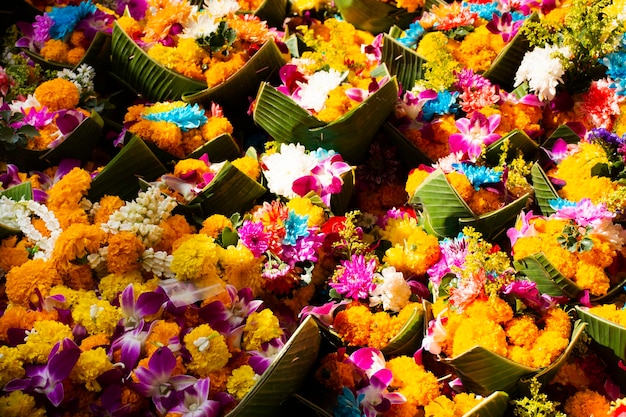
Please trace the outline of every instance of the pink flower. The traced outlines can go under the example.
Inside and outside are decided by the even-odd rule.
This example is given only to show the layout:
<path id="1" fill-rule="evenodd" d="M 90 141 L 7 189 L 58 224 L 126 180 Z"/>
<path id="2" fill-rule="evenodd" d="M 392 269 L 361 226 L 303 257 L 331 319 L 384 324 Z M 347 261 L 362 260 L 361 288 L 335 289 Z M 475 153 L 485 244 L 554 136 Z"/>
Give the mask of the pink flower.
<path id="1" fill-rule="evenodd" d="M 466 153 L 471 161 L 475 162 L 481 154 L 483 146 L 487 146 L 500 138 L 500 134 L 494 133 L 500 122 L 501 117 L 497 114 L 487 117 L 479 112 L 473 112 L 470 119 L 462 118 L 456 121 L 456 125 L 460 132 L 451 134 L 449 138 L 450 149 L 452 153 L 460 151 Z"/>
<path id="2" fill-rule="evenodd" d="M 501 35 L 504 42 L 509 42 L 517 33 L 519 29 L 523 23 L 523 20 L 519 20 L 515 22 L 512 21 L 512 15 L 507 12 L 500 17 L 494 12 L 492 19 L 485 27 L 492 33 Z"/>
<path id="3" fill-rule="evenodd" d="M 360 299 L 367 299 L 370 292 L 377 286 L 373 281 L 376 264 L 376 259 L 366 260 L 363 255 L 355 255 L 348 261 L 341 261 L 342 266 L 341 271 L 338 275 L 335 281 L 328 284 L 339 293 L 344 296 L 355 300 Z"/>

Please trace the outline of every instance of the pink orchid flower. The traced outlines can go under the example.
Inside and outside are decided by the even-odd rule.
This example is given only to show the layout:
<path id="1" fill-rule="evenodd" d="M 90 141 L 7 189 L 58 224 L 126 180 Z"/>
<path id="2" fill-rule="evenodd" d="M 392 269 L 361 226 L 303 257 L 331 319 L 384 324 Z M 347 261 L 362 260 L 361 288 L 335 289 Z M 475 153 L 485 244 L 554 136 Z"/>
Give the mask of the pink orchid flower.
<path id="1" fill-rule="evenodd" d="M 455 123 L 460 132 L 451 134 L 449 138 L 450 149 L 452 153 L 460 151 L 467 153 L 470 161 L 474 162 L 478 159 L 482 152 L 483 146 L 487 146 L 494 142 L 502 136 L 494 132 L 501 120 L 501 116 L 497 114 L 487 117 L 476 111 L 472 113 L 470 120 L 467 118 L 461 118 Z"/>

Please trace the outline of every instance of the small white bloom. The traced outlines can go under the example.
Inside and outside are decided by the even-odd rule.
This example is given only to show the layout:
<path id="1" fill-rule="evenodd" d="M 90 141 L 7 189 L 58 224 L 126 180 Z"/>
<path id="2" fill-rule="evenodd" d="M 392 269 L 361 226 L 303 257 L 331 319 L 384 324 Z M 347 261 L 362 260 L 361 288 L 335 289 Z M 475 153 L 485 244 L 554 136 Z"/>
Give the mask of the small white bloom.
<path id="1" fill-rule="evenodd" d="M 297 94 L 298 96 L 297 100 L 301 107 L 318 112 L 324 108 L 329 92 L 339 86 L 347 75 L 347 72 L 341 73 L 333 69 L 326 71 L 318 71 L 308 77 L 307 82 L 297 82 L 300 88 Z"/>
<path id="2" fill-rule="evenodd" d="M 220 19 L 229 15 L 236 13 L 239 9 L 239 3 L 235 0 L 204 0 L 204 6 L 205 10 L 216 19 Z"/>
<path id="3" fill-rule="evenodd" d="M 192 14 L 184 25 L 183 32 L 178 36 L 182 38 L 189 38 L 200 39 L 210 35 L 218 29 L 219 23 L 216 17 L 207 12 L 199 12 L 201 13 Z"/>
<path id="4" fill-rule="evenodd" d="M 370 306 L 374 306 L 382 304 L 384 310 L 398 312 L 409 303 L 409 299 L 411 295 L 411 291 L 410 287 L 404 278 L 402 273 L 396 271 L 395 267 L 391 266 L 383 269 L 380 274 L 377 274 L 377 278 L 381 281 L 371 293 L 370 298 Z"/>
<path id="5" fill-rule="evenodd" d="M 273 193 L 289 198 L 297 197 L 297 195 L 292 189 L 292 185 L 295 180 L 304 176 L 310 175 L 311 171 L 317 164 L 317 160 L 314 155 L 307 154 L 304 146 L 300 144 L 283 144 L 280 148 L 280 152 L 262 156 L 261 161 L 264 167 L 263 173 L 267 181 L 269 190 Z"/>
<path id="6" fill-rule="evenodd" d="M 565 74 L 564 62 L 568 60 L 572 54 L 568 47 L 560 47 L 553 45 L 546 45 L 544 48 L 536 47 L 531 51 L 526 52 L 516 73 L 515 80 L 516 87 L 527 80 L 530 89 L 543 101 L 548 101 L 553 99 L 556 94 L 556 87 L 563 82 L 562 76 Z"/>

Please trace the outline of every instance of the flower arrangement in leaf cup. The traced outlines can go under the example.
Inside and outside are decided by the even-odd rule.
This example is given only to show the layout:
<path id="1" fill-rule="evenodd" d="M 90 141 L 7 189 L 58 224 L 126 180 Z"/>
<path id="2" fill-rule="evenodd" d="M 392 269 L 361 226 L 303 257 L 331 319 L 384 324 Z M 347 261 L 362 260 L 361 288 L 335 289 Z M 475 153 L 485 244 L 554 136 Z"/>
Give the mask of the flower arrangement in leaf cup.
<path id="1" fill-rule="evenodd" d="M 314 20 L 309 26 L 303 25 L 299 27 L 302 41 L 308 49 L 300 53 L 280 69 L 281 85 L 277 88 L 267 82 L 262 83 L 253 106 L 253 118 L 255 123 L 263 129 L 275 140 L 282 143 L 300 143 L 310 150 L 321 148 L 336 150 L 348 163 L 355 164 L 363 161 L 376 132 L 392 109 L 397 96 L 397 83 L 380 64 L 375 51 L 371 53 L 364 52 L 375 38 L 370 34 L 356 29 L 351 24 L 332 18 L 321 23 Z"/>
<path id="2" fill-rule="evenodd" d="M 378 348 L 384 355 L 411 354 L 419 347 L 423 334 L 424 309 L 420 297 L 426 270 L 439 259 L 439 248 L 436 238 L 428 234 L 419 226 L 414 213 L 392 210 L 366 234 L 364 227 L 358 226 L 359 212 L 350 212 L 343 216 L 332 218 L 328 222 L 332 232 L 328 234 L 320 264 L 330 270 L 331 275 L 327 282 L 331 300 L 319 306 L 312 305 L 304 309 L 300 315 L 313 315 L 322 323 L 322 327 L 337 346 L 345 346 L 350 350 L 360 347 Z"/>
<path id="3" fill-rule="evenodd" d="M 124 118 L 124 128 L 120 136 L 121 140 L 128 140 L 130 135 L 136 135 L 143 139 L 157 157 L 166 165 L 184 158 L 198 158 L 204 153 L 208 154 L 212 162 L 220 162 L 237 158 L 241 155 L 239 145 L 231 135 L 234 129 L 229 120 L 225 117 L 221 106 L 213 103 L 209 110 L 198 104 L 191 104 L 179 101 L 139 104 L 129 107 Z"/>
<path id="4" fill-rule="evenodd" d="M 554 296 L 566 296 L 572 299 L 579 299 L 590 296 L 596 301 L 619 291 L 624 277 L 622 272 L 624 261 L 624 241 L 626 233 L 621 225 L 614 222 L 615 214 L 607 209 L 604 204 L 594 204 L 586 198 L 577 203 L 561 199 L 550 201 L 555 212 L 549 216 L 537 216 L 530 212 L 521 214 L 515 227 L 506 232 L 510 239 L 515 267 L 519 272 L 535 282 L 542 293 Z"/>
<path id="5" fill-rule="evenodd" d="M 441 415 L 452 414 L 461 416 L 472 416 L 478 413 L 482 416 L 502 416 L 506 408 L 509 396 L 500 390 L 487 397 L 465 392 L 452 392 L 430 371 L 425 368 L 420 354 L 389 356 L 383 355 L 380 350 L 373 348 L 361 348 L 349 354 L 343 348 L 327 354 L 320 359 L 314 374 L 316 385 L 303 396 L 309 404 L 316 400 L 318 405 L 314 408 L 321 416 L 344 415 L 349 412 L 367 416 L 415 415 L 422 413 L 426 415 Z M 318 384 L 324 398 L 317 398 L 313 393 Z"/>
<path id="6" fill-rule="evenodd" d="M 572 325 L 571 318 L 558 304 L 559 299 L 542 296 L 535 283 L 516 277 L 507 254 L 481 237 L 480 233 L 466 227 L 458 237 L 443 239 L 440 243 L 442 254 L 439 262 L 428 270 L 434 301 L 427 310 L 428 318 L 428 329 L 423 341 L 424 349 L 437 356 L 445 363 L 452 367 L 466 389 L 484 396 L 499 390 L 512 394 L 517 393 L 527 377 L 549 378 L 553 376 L 572 349 L 583 330 L 584 324 Z"/>
<path id="7" fill-rule="evenodd" d="M 251 208 L 255 200 L 266 193 L 266 188 L 259 183 L 260 175 L 260 167 L 255 151 L 251 148 L 246 155 L 231 162 L 227 160 L 219 163 L 212 163 L 206 153 L 197 158 L 190 158 L 182 159 L 175 163 L 172 172 L 162 176 L 151 184 L 177 200 L 183 209 L 188 210 L 203 219 L 212 214 L 219 214 L 230 216 L 237 212 L 243 212 Z"/>
<path id="8" fill-rule="evenodd" d="M 321 148 L 315 150 L 307 151 L 303 145 L 291 143 L 285 144 L 267 142 L 266 151 L 260 156 L 261 170 L 269 191 L 278 196 L 288 199 L 296 197 L 309 197 L 320 202 L 322 206 L 338 215 L 344 214 L 350 200 L 354 186 L 353 168 L 345 162 L 340 154 L 334 151 Z"/>
<path id="9" fill-rule="evenodd" d="M 254 95 L 260 82 L 274 76 L 285 60 L 277 44 L 280 40 L 281 34 L 255 16 L 236 14 L 240 6 L 235 0 L 207 2 L 202 9 L 187 2 L 166 2 L 154 9 L 141 21 L 126 15 L 117 20 L 113 30 L 112 53 L 112 71 L 118 79 L 150 101 L 178 100 L 209 105 L 212 101 L 234 110 L 248 107 L 247 97 Z"/>
<path id="10" fill-rule="evenodd" d="M 595 342 L 612 350 L 617 357 L 622 360 L 626 360 L 626 330 L 624 318 L 623 305 L 623 300 L 617 299 L 613 303 L 599 304 L 588 306 L 576 306 L 576 312 L 579 318 L 587 324 L 586 331 Z"/>
<path id="11" fill-rule="evenodd" d="M 22 170 L 41 169 L 46 166 L 57 163 L 64 158 L 89 158 L 93 148 L 100 137 L 104 122 L 95 110 L 88 111 L 88 100 L 93 97 L 93 79 L 95 74 L 92 68 L 85 65 L 80 67 L 75 73 L 67 70 L 57 72 L 56 77 L 40 79 L 34 89 L 26 95 L 15 93 L 19 88 L 14 79 L 1 67 L 0 71 L 9 79 L 9 85 L 2 92 L 7 101 L 0 106 L 2 131 L 1 135 L 2 145 L 0 151 L 6 158 L 10 153 L 10 160 Z"/>

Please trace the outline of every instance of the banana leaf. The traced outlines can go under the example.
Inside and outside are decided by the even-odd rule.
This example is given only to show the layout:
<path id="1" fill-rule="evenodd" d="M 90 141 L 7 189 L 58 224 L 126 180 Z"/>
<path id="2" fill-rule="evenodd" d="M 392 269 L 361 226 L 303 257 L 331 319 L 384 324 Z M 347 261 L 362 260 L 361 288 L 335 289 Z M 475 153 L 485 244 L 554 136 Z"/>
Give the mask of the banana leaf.
<path id="1" fill-rule="evenodd" d="M 581 138 L 576 132 L 567 125 L 563 124 L 553 131 L 553 132 L 546 140 L 542 145 L 542 147 L 547 149 L 551 149 L 557 139 L 563 139 L 566 143 L 571 144 L 575 144 L 579 142 Z"/>
<path id="2" fill-rule="evenodd" d="M 88 192 L 88 198 L 92 201 L 97 201 L 105 195 L 116 195 L 125 200 L 130 200 L 136 197 L 140 188 L 138 180 L 140 178 L 151 181 L 166 173 L 167 170 L 139 137 L 134 136 L 117 154 L 97 175 L 93 180 L 90 188 Z"/>
<path id="3" fill-rule="evenodd" d="M 61 160 L 65 158 L 74 158 L 84 160 L 90 159 L 92 150 L 100 138 L 104 124 L 104 122 L 97 112 L 92 112 L 90 116 L 81 122 L 76 129 L 54 148 L 47 150 L 34 150 L 23 148 L 17 148 L 10 150 L 3 149 L 2 152 L 7 160 L 11 163 L 16 165 L 21 171 L 42 170 L 56 164 Z"/>
<path id="4" fill-rule="evenodd" d="M 431 159 L 416 146 L 395 126 L 389 122 L 385 122 L 381 128 L 386 138 L 390 139 L 398 151 L 397 154 L 401 159 L 405 167 L 410 168 L 416 167 L 421 164 L 430 166 L 435 162 Z"/>
<path id="5" fill-rule="evenodd" d="M 281 143 L 300 143 L 310 150 L 315 150 L 320 147 L 327 149 L 332 149 L 341 154 L 344 160 L 353 165 L 357 165 L 365 159 L 369 146 L 377 131 L 393 108 L 397 99 L 398 90 L 397 81 L 393 77 L 377 91 L 364 100 L 361 104 L 331 123 L 321 121 L 313 116 L 290 98 L 266 82 L 262 83 L 257 95 L 255 108 L 253 114 L 254 122 L 266 131 L 275 140 Z"/>
<path id="6" fill-rule="evenodd" d="M 385 63 L 391 75 L 395 75 L 402 90 L 406 91 L 410 90 L 414 87 L 416 80 L 420 80 L 423 76 L 422 69 L 423 58 L 414 51 L 404 46 L 396 39 L 388 34 L 383 34 L 383 41 L 381 62 Z M 379 0 L 372 0 L 382 4 Z"/>
<path id="7" fill-rule="evenodd" d="M 202 192 L 188 203 L 191 208 L 199 207 L 205 218 L 212 214 L 222 214 L 228 217 L 233 214 L 238 212 L 240 213 L 250 208 L 255 200 L 265 194 L 267 190 L 264 186 L 248 176 L 238 169 L 228 161 L 225 161 L 224 165 L 216 176 L 202 191 Z"/>
<path id="8" fill-rule="evenodd" d="M 472 226 L 482 234 L 485 239 L 492 240 L 498 239 L 509 227 L 513 225 L 521 210 L 525 208 L 530 199 L 530 194 L 527 193 L 501 208 L 474 218 L 459 218 L 459 225 L 460 229 L 466 226 Z"/>
<path id="9" fill-rule="evenodd" d="M 551 200 L 560 198 L 556 190 L 545 172 L 538 163 L 535 163 L 531 169 L 531 177 L 536 201 L 543 215 L 548 216 L 556 212 L 550 205 L 548 200 Z"/>
<path id="10" fill-rule="evenodd" d="M 490 67 L 483 75 L 494 83 L 499 85 L 503 89 L 507 91 L 513 90 L 514 86 L 515 75 L 526 52 L 530 49 L 530 45 L 526 37 L 523 32 L 521 27 L 513 39 L 505 46 L 492 63 Z M 526 19 L 524 23 L 538 20 L 538 14 L 535 12 Z"/>
<path id="11" fill-rule="evenodd" d="M 462 381 L 464 387 L 473 392 L 483 396 L 488 396 L 497 391 L 503 391 L 511 395 L 515 395 L 524 389 L 530 379 L 536 377 L 541 381 L 547 383 L 558 371 L 567 359 L 584 330 L 585 324 L 577 323 L 574 327 L 568 346 L 560 356 L 550 366 L 543 368 L 534 368 L 522 365 L 490 351 L 479 345 L 454 358 L 443 359 L 442 361 L 453 367 Z"/>
<path id="12" fill-rule="evenodd" d="M 525 160 L 534 160 L 536 153 L 540 146 L 524 132 L 518 129 L 514 129 L 506 135 L 497 140 L 488 146 L 485 151 L 485 157 L 488 163 L 492 165 L 498 165 L 503 148 L 504 143 L 508 141 L 506 161 L 509 161 L 517 157 L 519 151 L 521 151 L 524 156 Z"/>
<path id="13" fill-rule="evenodd" d="M 302 387 L 308 375 L 314 366 L 319 350 L 321 339 L 319 330 L 313 318 L 307 316 L 299 326 L 271 365 L 237 406 L 225 416 L 228 417 L 272 417 L 278 415 L 281 404 L 293 393 Z"/>
<path id="14" fill-rule="evenodd" d="M 197 92 L 182 92 L 182 100 L 191 103 L 200 103 L 209 108 L 212 101 L 219 103 L 227 110 L 247 110 L 249 106 L 249 98 L 254 97 L 261 83 L 277 77 L 279 69 L 285 64 L 284 56 L 274 41 L 269 40 L 233 75 L 223 83 L 213 87 Z"/>
<path id="15" fill-rule="evenodd" d="M 392 338 L 387 345 L 382 348 L 381 351 L 387 358 L 400 355 L 412 355 L 420 346 L 423 338 L 424 322 L 424 308 L 419 304 L 415 304 L 413 313 L 400 330 L 397 335 Z"/>
<path id="16" fill-rule="evenodd" d="M 465 417 L 501 417 L 505 414 L 508 404 L 509 396 L 506 392 L 500 391 L 495 391 L 487 397 L 481 400 L 482 401 L 462 416 Z"/>
<path id="17" fill-rule="evenodd" d="M 33 196 L 31 182 L 25 182 L 9 188 L 5 190 L 0 191 L 0 197 L 5 196 L 10 199 L 15 201 L 26 200 L 32 200 Z M 0 224 L 0 240 L 7 236 L 21 234 L 21 230 L 18 228 L 13 228 L 1 223 Z"/>
<path id="18" fill-rule="evenodd" d="M 543 253 L 537 253 L 514 262 L 514 267 L 518 272 L 537 284 L 537 287 L 542 294 L 547 294 L 551 296 L 566 296 L 573 299 L 577 297 L 581 289 L 576 283 L 562 275 L 546 257 Z"/>
<path id="19" fill-rule="evenodd" d="M 288 1 L 284 0 L 266 0 L 255 10 L 241 10 L 237 13 L 248 14 L 252 14 L 257 16 L 262 20 L 267 22 L 268 26 L 281 28 L 286 17 Z M 202 8 L 205 1 L 203 0 L 190 0 L 191 4 Z"/>
<path id="20" fill-rule="evenodd" d="M 342 18 L 353 25 L 358 29 L 366 31 L 375 34 L 386 32 L 394 25 L 403 28 L 407 28 L 411 22 L 421 14 L 421 10 L 410 13 L 404 8 L 399 8 L 394 5 L 377 0 L 336 0 L 335 4 Z"/>
<path id="21" fill-rule="evenodd" d="M 626 328 L 618 324 L 596 315 L 588 311 L 588 308 L 580 306 L 575 306 L 578 317 L 587 324 L 586 331 L 593 339 L 595 342 L 612 350 L 617 357 L 626 362 Z"/>

